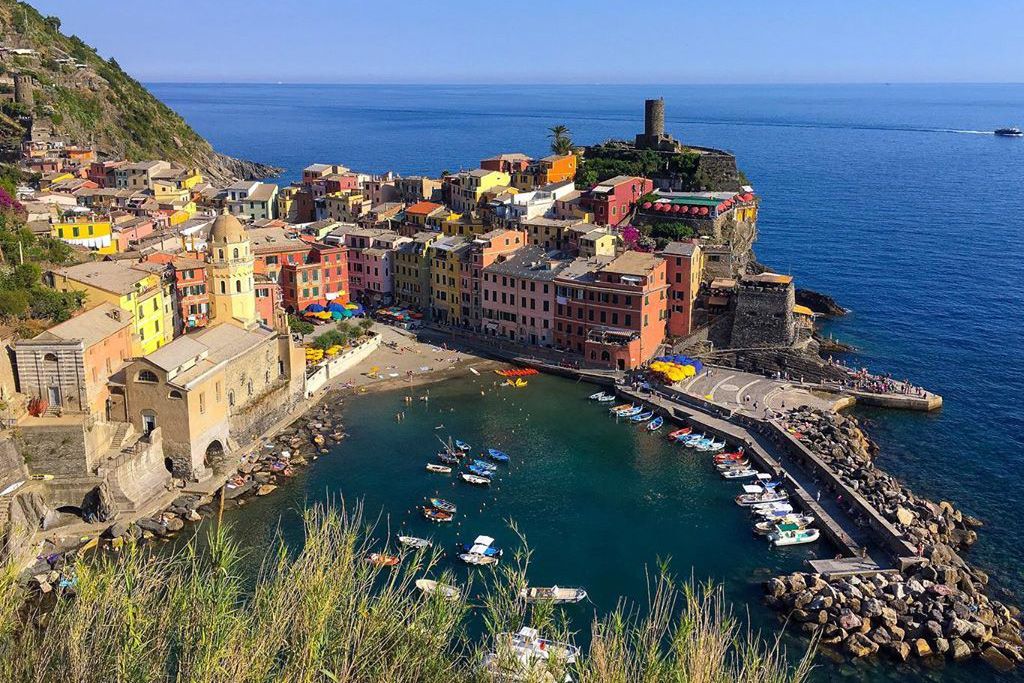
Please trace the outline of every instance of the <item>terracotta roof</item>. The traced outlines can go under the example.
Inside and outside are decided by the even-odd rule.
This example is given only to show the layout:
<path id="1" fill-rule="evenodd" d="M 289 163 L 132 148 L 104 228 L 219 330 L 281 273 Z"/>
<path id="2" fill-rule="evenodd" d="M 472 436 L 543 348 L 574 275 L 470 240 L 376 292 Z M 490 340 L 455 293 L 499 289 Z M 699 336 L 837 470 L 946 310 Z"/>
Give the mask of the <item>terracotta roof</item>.
<path id="1" fill-rule="evenodd" d="M 406 208 L 405 210 L 407 214 L 427 215 L 439 209 L 443 208 L 443 205 L 427 201 L 420 201 Z"/>

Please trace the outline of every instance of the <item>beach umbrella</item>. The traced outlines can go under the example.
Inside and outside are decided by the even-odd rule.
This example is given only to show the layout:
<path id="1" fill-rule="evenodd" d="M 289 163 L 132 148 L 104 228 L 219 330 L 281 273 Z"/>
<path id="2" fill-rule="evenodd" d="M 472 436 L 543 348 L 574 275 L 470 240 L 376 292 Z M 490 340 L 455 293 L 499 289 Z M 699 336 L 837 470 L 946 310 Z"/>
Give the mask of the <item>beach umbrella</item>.
<path id="1" fill-rule="evenodd" d="M 336 302 L 332 302 L 327 306 L 327 310 L 333 312 L 338 312 L 343 311 L 345 307 L 341 304 Z"/>
<path id="2" fill-rule="evenodd" d="M 648 201 L 647 201 L 642 204 L 642 208 L 646 210 L 646 209 L 650 209 L 652 205 L 652 202 Z"/>
<path id="3" fill-rule="evenodd" d="M 314 303 L 306 306 L 306 312 L 319 313 L 324 311 L 324 307 L 318 303 Z"/>

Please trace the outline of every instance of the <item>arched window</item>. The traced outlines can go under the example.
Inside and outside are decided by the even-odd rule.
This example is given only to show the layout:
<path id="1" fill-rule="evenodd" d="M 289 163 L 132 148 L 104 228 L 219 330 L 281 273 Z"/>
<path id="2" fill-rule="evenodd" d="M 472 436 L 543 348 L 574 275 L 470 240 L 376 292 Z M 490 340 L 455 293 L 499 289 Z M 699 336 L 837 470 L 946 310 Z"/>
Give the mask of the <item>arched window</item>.
<path id="1" fill-rule="evenodd" d="M 229 406 L 234 406 L 235 404 L 235 396 L 233 391 L 229 391 L 228 394 L 228 400 Z"/>
<path id="2" fill-rule="evenodd" d="M 241 280 L 236 280 L 235 283 L 235 289 L 236 293 L 241 293 L 242 289 L 241 284 Z"/>
<path id="3" fill-rule="evenodd" d="M 56 354 L 52 353 L 46 353 L 44 356 L 44 361 L 49 362 L 57 362 L 58 359 Z"/>
<path id="4" fill-rule="evenodd" d="M 238 259 L 239 257 L 239 251 L 237 247 L 233 249 L 233 257 L 234 259 Z"/>
<path id="5" fill-rule="evenodd" d="M 184 398 L 180 391 L 176 390 L 171 390 L 168 395 L 168 398 L 173 399 L 179 400 Z"/>
<path id="6" fill-rule="evenodd" d="M 221 294 L 226 294 L 226 284 L 223 280 L 220 282 L 220 286 Z"/>
<path id="7" fill-rule="evenodd" d="M 158 377 L 154 372 L 147 370 L 141 370 L 138 374 L 136 380 L 137 382 L 150 383 L 154 383 L 158 382 Z"/>
<path id="8" fill-rule="evenodd" d="M 609 361 L 610 359 L 610 355 L 608 351 L 604 350 L 601 355 L 601 360 L 604 361 Z"/>
<path id="9" fill-rule="evenodd" d="M 223 259 L 224 257 L 224 253 L 223 249 L 218 249 L 218 257 L 219 259 Z"/>

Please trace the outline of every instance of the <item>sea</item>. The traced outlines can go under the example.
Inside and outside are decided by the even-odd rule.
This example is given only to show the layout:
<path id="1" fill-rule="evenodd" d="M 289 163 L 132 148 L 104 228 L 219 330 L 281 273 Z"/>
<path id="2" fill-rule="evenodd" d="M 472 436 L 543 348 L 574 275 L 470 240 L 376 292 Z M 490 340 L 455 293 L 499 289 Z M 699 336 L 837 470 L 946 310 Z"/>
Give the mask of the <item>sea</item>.
<path id="1" fill-rule="evenodd" d="M 994 128 L 1024 124 L 1024 85 L 489 85 L 155 84 L 148 87 L 222 152 L 283 167 L 282 182 L 294 181 L 309 162 L 339 163 L 360 171 L 429 174 L 475 167 L 480 159 L 502 152 L 547 153 L 549 127 L 565 124 L 578 145 L 632 136 L 643 128 L 643 99 L 665 97 L 667 131 L 685 143 L 730 149 L 761 199 L 757 257 L 777 272 L 793 274 L 799 286 L 830 294 L 850 313 L 825 324 L 823 331 L 857 347 L 844 361 L 907 379 L 944 395 L 944 408 L 929 414 L 855 408 L 882 449 L 878 463 L 925 496 L 952 501 L 985 523 L 969 559 L 990 573 L 997 596 L 1024 605 L 1024 545 L 1018 536 L 1024 457 L 1024 322 L 1024 212 L 1024 140 L 995 137 Z M 262 498 L 260 524 L 245 524 L 251 538 L 268 538 L 279 525 L 295 524 L 294 506 L 338 495 L 360 500 L 395 526 L 419 524 L 410 511 L 427 489 L 450 490 L 419 473 L 435 422 L 523 457 L 493 493 L 464 492 L 482 510 L 443 535 L 446 541 L 482 533 L 510 540 L 505 518 L 517 520 L 533 551 L 538 581 L 586 582 L 594 597 L 583 619 L 614 606 L 614 595 L 643 601 L 646 571 L 668 556 L 676 574 L 722 580 L 729 596 L 759 626 L 774 628 L 772 617 L 757 601 L 756 583 L 767 573 L 794 568 L 811 550 L 768 552 L 749 532 L 717 480 L 690 457 L 669 451 L 663 441 L 610 421 L 582 399 L 587 389 L 553 378 L 536 379 L 523 394 L 474 396 L 479 387 L 469 378 L 436 388 L 439 398 L 400 426 L 392 421 L 401 393 L 364 396 L 345 409 L 352 438 L 315 464 L 291 490 L 292 509 Z M 995 676 L 978 666 L 907 667 L 835 664 L 823 657 L 818 680 L 965 680 Z"/>

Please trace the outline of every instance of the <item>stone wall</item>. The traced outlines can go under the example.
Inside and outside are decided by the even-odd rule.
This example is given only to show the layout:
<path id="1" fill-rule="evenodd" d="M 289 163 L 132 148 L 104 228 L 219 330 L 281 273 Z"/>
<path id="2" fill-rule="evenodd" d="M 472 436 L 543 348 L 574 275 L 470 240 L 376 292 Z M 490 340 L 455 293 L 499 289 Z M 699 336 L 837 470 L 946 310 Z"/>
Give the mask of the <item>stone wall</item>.
<path id="1" fill-rule="evenodd" d="M 0 442 L 0 490 L 4 490 L 12 484 L 26 479 L 29 474 L 24 461 L 15 444 L 8 433 Z"/>
<path id="2" fill-rule="evenodd" d="M 380 346 L 381 338 L 378 334 L 371 339 L 325 363 L 306 378 L 305 395 L 310 397 L 323 387 L 331 378 L 335 377 L 352 368 L 367 357 Z"/>
<path id="3" fill-rule="evenodd" d="M 786 285 L 741 284 L 738 291 L 736 308 L 734 315 L 731 347 L 738 348 L 790 347 L 796 338 L 796 332 L 793 311 L 795 300 L 793 285 Z"/>
<path id="4" fill-rule="evenodd" d="M 31 474 L 51 474 L 57 477 L 71 478 L 89 476 L 93 473 L 110 441 L 113 425 L 84 419 L 76 420 L 65 418 L 30 418 L 17 427 L 15 441 L 18 451 L 23 457 Z"/>
<path id="5" fill-rule="evenodd" d="M 119 512 L 136 511 L 145 507 L 166 491 L 171 483 L 171 474 L 165 466 L 162 435 L 162 431 L 158 426 L 146 438 L 139 441 L 99 470 L 105 476 L 115 509 Z"/>

